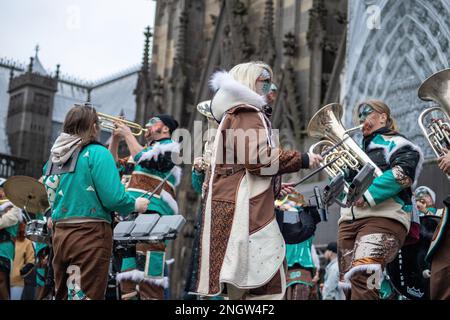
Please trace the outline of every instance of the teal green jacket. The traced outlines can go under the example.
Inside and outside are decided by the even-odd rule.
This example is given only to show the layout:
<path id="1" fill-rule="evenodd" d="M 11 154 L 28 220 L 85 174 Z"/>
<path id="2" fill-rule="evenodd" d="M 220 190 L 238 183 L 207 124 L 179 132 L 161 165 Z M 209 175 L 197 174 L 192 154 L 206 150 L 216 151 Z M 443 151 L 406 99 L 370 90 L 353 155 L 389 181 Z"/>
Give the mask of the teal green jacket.
<path id="1" fill-rule="evenodd" d="M 15 246 L 13 241 L 12 240 L 10 241 L 0 242 L 0 257 L 6 258 L 13 262 L 15 254 Z M 4 233 L 5 232 L 9 233 L 10 237 L 14 239 L 17 235 L 18 231 L 18 223 L 15 224 L 1 229 Z M 9 210 L 18 210 L 17 211 L 20 209 L 14 208 L 13 208 Z M 8 212 L 8 214 L 9 214 L 13 212 Z M 14 211 L 15 213 L 16 215 L 16 211 Z"/>
<path id="2" fill-rule="evenodd" d="M 52 220 L 55 222 L 66 219 L 73 218 L 92 218 L 111 222 L 111 212 L 117 212 L 122 215 L 126 215 L 134 211 L 135 205 L 135 198 L 131 195 L 125 192 L 125 188 L 121 183 L 114 159 L 108 149 L 101 145 L 97 144 L 90 144 L 81 150 L 74 172 L 55 175 L 45 176 L 44 181 L 52 211 Z M 47 163 L 44 167 L 44 175 L 46 169 Z"/>
<path id="3" fill-rule="evenodd" d="M 206 175 L 202 172 L 199 172 L 195 170 L 192 170 L 191 181 L 193 187 L 195 192 L 198 194 L 201 194 L 202 192 L 202 186 L 204 182 L 205 176 Z"/>
<path id="4" fill-rule="evenodd" d="M 8 259 L 11 260 L 11 264 L 13 262 L 15 254 L 15 246 L 13 241 L 6 241 L 4 242 L 0 242 L 0 257 L 3 257 Z M 14 225 L 4 229 L 5 231 L 9 233 L 11 237 L 15 238 L 17 236 L 18 230 L 18 224 Z"/>
<path id="5" fill-rule="evenodd" d="M 339 224 L 344 221 L 350 221 L 372 217 L 379 217 L 392 219 L 397 221 L 404 225 L 405 229 L 409 231 L 411 220 L 412 205 L 411 201 L 412 191 L 411 186 L 415 185 L 421 169 L 423 161 L 423 157 L 422 153 L 418 147 L 401 135 L 386 128 L 381 128 L 369 136 L 363 139 L 362 149 L 382 172 L 382 174 L 376 177 L 363 196 L 367 205 L 363 207 L 342 208 L 341 212 L 341 216 L 339 220 Z"/>

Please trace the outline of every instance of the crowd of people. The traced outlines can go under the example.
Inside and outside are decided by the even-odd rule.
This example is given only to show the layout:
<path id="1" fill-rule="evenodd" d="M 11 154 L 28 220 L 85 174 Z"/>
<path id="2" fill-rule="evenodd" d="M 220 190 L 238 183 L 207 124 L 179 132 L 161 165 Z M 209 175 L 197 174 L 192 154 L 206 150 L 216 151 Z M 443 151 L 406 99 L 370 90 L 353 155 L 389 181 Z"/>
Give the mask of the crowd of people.
<path id="1" fill-rule="evenodd" d="M 271 115 L 276 112 L 275 103 L 277 91 L 271 67 L 261 61 L 238 64 L 228 72 L 220 71 L 213 74 L 210 81 L 213 96 L 204 114 L 216 133 L 208 136 L 203 157 L 195 159 L 192 168 L 192 186 L 201 199 L 195 226 L 195 237 L 190 265 L 176 268 L 188 268 L 184 298 L 212 299 L 223 298 L 232 300 L 245 299 L 327 300 L 396 299 L 403 297 L 387 277 L 387 267 L 405 246 L 416 243 L 420 238 L 420 217 L 435 216 L 442 220 L 431 243 L 426 260 L 430 265 L 430 299 L 450 299 L 448 243 L 448 210 L 436 204 L 436 194 L 427 186 L 416 187 L 423 160 L 421 149 L 400 133 L 389 107 L 380 100 L 366 100 L 357 106 L 355 114 L 363 136 L 361 149 L 379 170 L 363 196 L 341 210 L 336 241 L 330 243 L 318 253 L 314 245 L 316 226 L 321 220 L 316 206 L 305 201 L 292 184 L 282 182 L 283 175 L 317 167 L 325 161 L 323 155 L 280 148 L 272 133 Z M 154 115 L 145 125 L 145 145 L 141 144 L 128 126 L 118 118 L 107 148 L 97 141 L 102 123 L 94 107 L 88 103 L 74 106 L 66 115 L 62 131 L 54 143 L 40 180 L 45 187 L 51 212 L 46 221 L 52 235 L 50 244 L 32 242 L 26 238 L 21 209 L 9 202 L 1 190 L 0 243 L 0 299 L 104 299 L 110 280 L 112 261 L 119 265 L 113 276 L 120 290 L 119 299 L 164 299 L 168 297 L 170 275 L 166 257 L 168 241 L 145 241 L 118 249 L 113 240 L 113 228 L 117 223 L 143 214 L 180 215 L 175 193 L 182 176 L 181 168 L 174 163 L 174 154 L 180 153 L 180 143 L 171 138 L 179 123 L 169 114 Z M 438 159 L 444 175 L 450 168 L 450 152 Z M 118 152 L 123 139 L 130 157 L 120 158 Z M 248 139 L 230 132 L 255 133 Z M 378 275 L 379 285 L 370 285 L 374 275 Z M 43 217 L 46 212 L 33 212 L 36 218 Z"/>

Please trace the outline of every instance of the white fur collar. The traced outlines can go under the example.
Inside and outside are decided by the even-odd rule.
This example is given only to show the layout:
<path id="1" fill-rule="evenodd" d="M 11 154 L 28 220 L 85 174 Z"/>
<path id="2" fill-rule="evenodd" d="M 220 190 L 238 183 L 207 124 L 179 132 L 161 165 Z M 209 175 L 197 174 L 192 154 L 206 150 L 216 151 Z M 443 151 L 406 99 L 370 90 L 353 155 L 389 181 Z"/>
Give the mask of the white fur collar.
<path id="1" fill-rule="evenodd" d="M 148 151 L 143 152 L 138 162 L 139 163 L 146 160 L 157 160 L 159 155 L 163 154 L 167 152 L 178 153 L 180 153 L 180 144 L 176 142 L 173 142 L 169 143 L 157 143 L 152 146 Z"/>
<path id="2" fill-rule="evenodd" d="M 264 97 L 259 95 L 248 87 L 235 80 L 228 72 L 222 71 L 218 71 L 213 74 L 209 83 L 210 87 L 215 93 L 211 103 L 211 111 L 215 119 L 220 122 L 222 120 L 224 113 L 234 107 L 242 104 L 246 104 L 254 106 L 260 109 L 267 104 L 267 103 Z"/>

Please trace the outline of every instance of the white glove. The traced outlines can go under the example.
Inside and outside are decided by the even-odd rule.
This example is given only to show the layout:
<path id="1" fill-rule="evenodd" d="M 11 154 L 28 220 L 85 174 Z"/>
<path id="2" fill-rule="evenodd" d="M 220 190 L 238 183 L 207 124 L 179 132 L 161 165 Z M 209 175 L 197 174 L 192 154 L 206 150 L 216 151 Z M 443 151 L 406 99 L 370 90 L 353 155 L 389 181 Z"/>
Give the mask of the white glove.
<path id="1" fill-rule="evenodd" d="M 143 213 L 147 211 L 148 207 L 148 206 L 150 202 L 148 199 L 140 197 L 141 198 L 137 198 L 135 202 L 135 211 L 139 213 Z"/>

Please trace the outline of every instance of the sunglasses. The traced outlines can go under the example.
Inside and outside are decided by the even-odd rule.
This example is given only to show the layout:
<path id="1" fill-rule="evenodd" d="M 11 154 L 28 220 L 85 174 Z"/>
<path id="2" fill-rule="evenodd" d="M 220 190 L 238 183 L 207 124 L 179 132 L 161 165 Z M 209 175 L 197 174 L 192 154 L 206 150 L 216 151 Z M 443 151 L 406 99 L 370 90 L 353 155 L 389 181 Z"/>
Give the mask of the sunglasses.
<path id="1" fill-rule="evenodd" d="M 375 111 L 371 106 L 367 105 L 364 105 L 360 107 L 360 110 L 358 115 L 360 122 L 361 122 L 365 121 L 367 117 Z"/>
<path id="2" fill-rule="evenodd" d="M 428 191 L 424 190 L 417 190 L 415 193 L 415 197 L 418 198 L 422 198 L 426 196 L 431 196 Z"/>
<path id="3" fill-rule="evenodd" d="M 146 127 L 150 127 L 156 124 L 161 121 L 161 119 L 157 117 L 154 117 L 152 118 L 147 122 Z"/>

